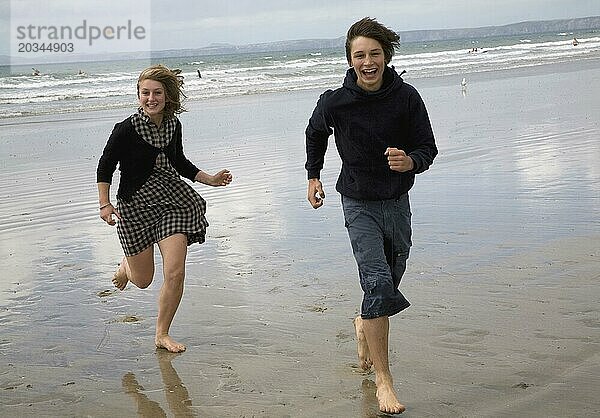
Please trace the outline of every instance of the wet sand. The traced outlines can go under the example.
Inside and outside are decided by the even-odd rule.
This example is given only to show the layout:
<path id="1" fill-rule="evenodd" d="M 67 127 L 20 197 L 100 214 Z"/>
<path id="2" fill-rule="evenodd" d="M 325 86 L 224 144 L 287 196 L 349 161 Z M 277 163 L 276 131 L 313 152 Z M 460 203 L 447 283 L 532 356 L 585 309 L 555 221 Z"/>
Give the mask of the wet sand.
<path id="1" fill-rule="evenodd" d="M 110 280 L 122 253 L 115 232 L 98 218 L 94 168 L 113 124 L 129 115 L 125 110 L 84 113 L 0 121 L 0 329 L 0 416 L 108 416 L 287 417 L 377 417 L 374 377 L 356 369 L 356 343 L 351 321 L 358 311 L 361 294 L 334 184 L 340 166 L 332 141 L 322 177 L 327 195 L 324 207 L 315 212 L 305 199 L 304 128 L 320 90 L 191 102 L 182 118 L 187 156 L 207 172 L 229 167 L 236 179 L 228 189 L 196 186 L 208 202 L 209 229 L 206 244 L 190 246 L 184 297 L 171 333 L 188 347 L 187 352 L 177 355 L 153 348 L 156 300 L 162 279 L 159 262 L 155 283 L 144 291 L 129 286 L 123 293 L 112 289 Z M 425 98 L 441 153 L 429 171 L 419 176 L 411 195 L 414 233 L 412 254 L 401 287 L 413 307 L 391 319 L 391 366 L 400 400 L 408 407 L 403 416 L 424 417 L 457 416 L 582 417 L 600 414 L 600 325 L 598 280 L 600 276 L 600 141 L 600 62 L 581 62 L 498 73 L 466 74 L 468 90 L 461 92 L 460 77 L 410 80 Z"/>

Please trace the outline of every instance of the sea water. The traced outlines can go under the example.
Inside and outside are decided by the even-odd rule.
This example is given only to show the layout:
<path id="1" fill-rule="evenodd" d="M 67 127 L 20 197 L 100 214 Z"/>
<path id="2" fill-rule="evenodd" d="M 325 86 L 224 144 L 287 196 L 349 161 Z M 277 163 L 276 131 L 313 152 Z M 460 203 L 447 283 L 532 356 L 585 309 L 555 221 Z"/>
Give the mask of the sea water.
<path id="1" fill-rule="evenodd" d="M 0 66 L 0 119 L 13 117 L 127 107 L 135 106 L 136 100 L 135 84 L 140 71 L 151 63 L 162 63 L 171 68 L 180 68 L 184 76 L 185 90 L 188 100 L 294 90 L 335 88 L 340 85 L 348 65 L 342 48 L 334 49 L 283 51 L 263 53 L 241 53 L 222 55 L 195 55 L 147 60 L 134 59 L 114 61 L 48 64 L 36 68 L 41 74 L 34 75 L 31 66 Z M 460 75 L 486 71 L 502 70 L 543 65 L 543 64 L 600 58 L 600 32 L 577 33 L 578 45 L 573 46 L 573 33 L 555 33 L 538 35 L 501 37 L 402 44 L 391 63 L 400 72 L 405 70 L 410 79 L 451 75 Z"/>

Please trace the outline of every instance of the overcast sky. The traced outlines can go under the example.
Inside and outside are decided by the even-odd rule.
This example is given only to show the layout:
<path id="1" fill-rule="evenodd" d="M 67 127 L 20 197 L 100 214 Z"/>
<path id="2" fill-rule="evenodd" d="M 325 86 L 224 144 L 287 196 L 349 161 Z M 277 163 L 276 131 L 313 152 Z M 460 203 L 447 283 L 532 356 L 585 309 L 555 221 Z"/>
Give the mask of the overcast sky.
<path id="1" fill-rule="evenodd" d="M 472 27 L 507 24 L 530 20 L 540 20 L 600 16 L 600 0 L 388 0 L 187 0 L 169 1 L 147 0 L 122 0 L 122 3 L 130 3 L 136 7 L 151 4 L 151 20 L 150 29 L 152 49 L 194 48 L 216 43 L 247 44 L 283 40 L 315 38 L 334 38 L 343 36 L 353 22 L 365 16 L 374 17 L 396 31 L 407 30 Z M 31 1 L 31 14 L 35 13 L 41 3 L 31 0 L 0 0 L 2 46 L 0 44 L 0 53 L 6 53 L 6 44 L 10 36 L 10 3 Z M 91 4 L 82 0 L 48 0 L 46 4 L 55 5 L 57 9 L 55 16 L 65 16 L 80 4 Z"/>
<path id="2" fill-rule="evenodd" d="M 530 20 L 538 20 L 600 16 L 600 0 L 396 0 L 262 0 L 206 1 L 180 0 L 172 6 L 154 0 L 152 11 L 152 46 L 157 49 L 178 47 L 202 46 L 215 42 L 238 44 L 309 38 L 333 38 L 345 35 L 348 28 L 353 22 L 365 16 L 371 16 L 395 30 L 406 30 L 472 27 L 507 24 Z"/>

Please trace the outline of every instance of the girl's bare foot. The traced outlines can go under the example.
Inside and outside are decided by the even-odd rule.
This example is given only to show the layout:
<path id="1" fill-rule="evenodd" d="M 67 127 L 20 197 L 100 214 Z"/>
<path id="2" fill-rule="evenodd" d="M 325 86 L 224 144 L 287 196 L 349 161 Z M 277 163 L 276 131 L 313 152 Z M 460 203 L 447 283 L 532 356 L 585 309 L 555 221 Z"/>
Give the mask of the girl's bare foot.
<path id="1" fill-rule="evenodd" d="M 353 321 L 355 329 L 357 340 L 357 344 L 359 363 L 360 368 L 365 371 L 369 371 L 373 363 L 370 356 L 370 352 L 365 335 L 363 329 L 362 319 L 361 316 L 357 316 Z"/>
<path id="2" fill-rule="evenodd" d="M 120 290 L 124 290 L 129 280 L 128 279 L 126 271 L 125 262 L 124 260 L 119 266 L 118 270 L 115 273 L 112 279 L 112 282 L 114 286 Z"/>
<path id="3" fill-rule="evenodd" d="M 161 336 L 155 336 L 155 344 L 157 348 L 162 348 L 167 350 L 170 352 L 177 353 L 184 352 L 186 349 L 185 345 L 179 343 L 175 341 L 168 335 Z"/>

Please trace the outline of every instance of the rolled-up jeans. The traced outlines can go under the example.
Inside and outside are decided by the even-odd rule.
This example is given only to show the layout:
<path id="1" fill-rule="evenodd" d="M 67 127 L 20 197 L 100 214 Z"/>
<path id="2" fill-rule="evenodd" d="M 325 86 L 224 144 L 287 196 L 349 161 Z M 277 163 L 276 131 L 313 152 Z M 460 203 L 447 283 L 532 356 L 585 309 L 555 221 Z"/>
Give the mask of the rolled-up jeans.
<path id="1" fill-rule="evenodd" d="M 398 288 L 405 271 L 411 245 L 411 214 L 408 194 L 404 194 L 397 199 L 379 200 L 358 200 L 342 195 L 342 204 L 346 226 L 359 272 L 360 283 L 363 291 L 363 299 L 361 309 L 361 318 L 368 319 L 394 315 L 411 305 Z"/>

